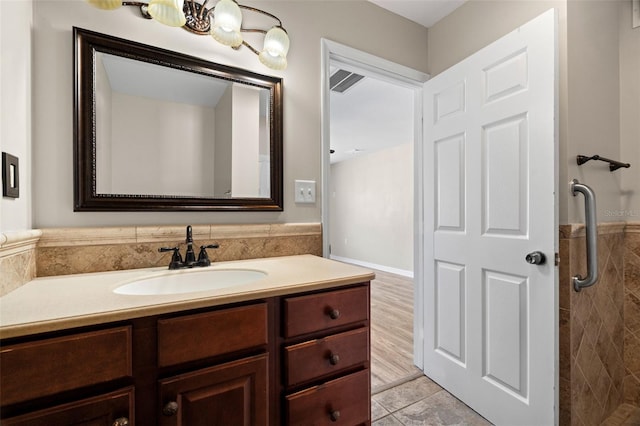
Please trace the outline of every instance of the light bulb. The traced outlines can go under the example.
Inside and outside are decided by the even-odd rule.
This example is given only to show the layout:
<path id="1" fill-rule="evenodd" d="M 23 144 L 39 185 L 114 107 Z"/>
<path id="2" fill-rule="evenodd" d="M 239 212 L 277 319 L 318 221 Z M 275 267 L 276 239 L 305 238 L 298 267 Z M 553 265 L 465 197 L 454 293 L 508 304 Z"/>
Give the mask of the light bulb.
<path id="1" fill-rule="evenodd" d="M 89 4 L 100 9 L 107 10 L 113 10 L 118 8 L 123 5 L 121 0 L 86 0 Z"/>
<path id="2" fill-rule="evenodd" d="M 280 70 L 287 68 L 287 61 L 286 56 L 288 52 L 290 43 L 289 38 L 286 32 L 282 27 L 277 26 L 270 29 L 265 36 L 263 48 L 259 55 L 259 60 L 266 66 L 273 69 Z"/>
<path id="3" fill-rule="evenodd" d="M 150 0 L 147 9 L 148 12 L 154 19 L 163 24 L 174 27 L 179 27 L 184 26 L 186 22 L 186 18 L 183 11 L 184 0 Z"/>
<path id="4" fill-rule="evenodd" d="M 225 45 L 233 47 L 239 47 L 243 40 L 240 32 L 242 20 L 242 14 L 238 4 L 231 0 L 221 0 L 215 7 L 213 11 L 214 19 L 210 34 L 215 40 Z"/>

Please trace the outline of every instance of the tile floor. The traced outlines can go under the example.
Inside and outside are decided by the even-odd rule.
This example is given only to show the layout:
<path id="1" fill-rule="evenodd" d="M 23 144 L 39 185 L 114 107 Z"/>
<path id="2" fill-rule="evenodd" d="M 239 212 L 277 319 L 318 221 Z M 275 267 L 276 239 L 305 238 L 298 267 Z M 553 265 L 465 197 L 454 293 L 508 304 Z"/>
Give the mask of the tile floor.
<path id="1" fill-rule="evenodd" d="M 405 426 L 434 425 L 487 426 L 492 424 L 444 390 L 438 385 L 426 377 L 422 376 L 376 394 L 372 395 L 372 426 Z"/>
<path id="2" fill-rule="evenodd" d="M 625 403 L 619 406 L 610 417 L 603 422 L 601 426 L 636 426 L 640 425 L 640 408 L 630 404 Z"/>

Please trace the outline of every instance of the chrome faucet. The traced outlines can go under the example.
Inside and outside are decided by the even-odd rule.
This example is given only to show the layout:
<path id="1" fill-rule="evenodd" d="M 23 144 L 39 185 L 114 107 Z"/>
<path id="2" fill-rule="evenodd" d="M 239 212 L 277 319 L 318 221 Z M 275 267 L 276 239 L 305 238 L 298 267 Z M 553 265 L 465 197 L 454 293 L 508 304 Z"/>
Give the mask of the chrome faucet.
<path id="1" fill-rule="evenodd" d="M 205 249 L 216 249 L 220 246 L 217 244 L 204 245 L 200 247 L 200 251 L 197 260 L 193 248 L 192 226 L 188 225 L 186 228 L 186 237 L 185 242 L 187 246 L 184 260 L 183 260 L 178 247 L 162 247 L 157 250 L 160 252 L 166 252 L 171 251 L 173 252 L 171 260 L 169 265 L 169 269 L 175 269 L 210 266 L 211 262 Z"/>

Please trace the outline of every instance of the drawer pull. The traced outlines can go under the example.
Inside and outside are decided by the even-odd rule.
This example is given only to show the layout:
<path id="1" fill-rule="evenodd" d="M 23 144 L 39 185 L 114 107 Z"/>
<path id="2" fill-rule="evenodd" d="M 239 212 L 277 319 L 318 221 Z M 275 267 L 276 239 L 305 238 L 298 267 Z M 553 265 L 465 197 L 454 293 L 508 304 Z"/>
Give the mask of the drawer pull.
<path id="1" fill-rule="evenodd" d="M 330 420 L 333 422 L 337 422 L 340 417 L 340 411 L 338 410 L 334 410 L 330 412 Z"/>
<path id="2" fill-rule="evenodd" d="M 337 354 L 331 353 L 329 357 L 329 361 L 331 365 L 337 365 L 340 359 L 339 355 Z"/>
<path id="3" fill-rule="evenodd" d="M 329 310 L 328 314 L 331 319 L 335 320 L 339 318 L 340 316 L 340 311 L 337 309 L 329 308 Z"/>
<path id="4" fill-rule="evenodd" d="M 129 426 L 129 422 L 128 418 L 124 417 L 120 417 L 113 421 L 112 426 Z"/>
<path id="5" fill-rule="evenodd" d="M 162 414 L 165 416 L 170 417 L 174 415 L 178 412 L 178 403 L 174 401 L 171 401 L 164 406 L 162 410 Z"/>

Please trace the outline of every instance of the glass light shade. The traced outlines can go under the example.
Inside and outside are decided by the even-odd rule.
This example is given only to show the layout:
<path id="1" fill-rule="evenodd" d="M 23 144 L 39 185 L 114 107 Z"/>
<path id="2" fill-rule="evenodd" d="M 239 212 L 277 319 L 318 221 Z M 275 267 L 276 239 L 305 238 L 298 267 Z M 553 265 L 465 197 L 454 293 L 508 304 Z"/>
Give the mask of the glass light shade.
<path id="1" fill-rule="evenodd" d="M 286 56 L 288 52 L 290 43 L 287 33 L 280 27 L 272 27 L 267 33 L 264 40 L 264 46 L 259 55 L 259 60 L 267 67 L 277 70 L 281 70 L 287 68 L 287 61 Z"/>
<path id="2" fill-rule="evenodd" d="M 184 0 L 150 0 L 148 6 L 147 11 L 154 19 L 163 24 L 174 27 L 179 27 L 184 26 L 186 22 L 186 18 L 183 11 Z"/>
<path id="3" fill-rule="evenodd" d="M 242 14 L 238 4 L 231 0 L 220 0 L 216 5 L 213 11 L 214 19 L 211 31 L 212 37 L 217 41 L 225 45 L 233 47 L 239 47 L 243 40 L 240 32 L 242 20 Z"/>
<path id="4" fill-rule="evenodd" d="M 86 0 L 89 4 L 100 9 L 109 10 L 113 10 L 118 8 L 123 5 L 122 4 L 122 0 Z"/>

